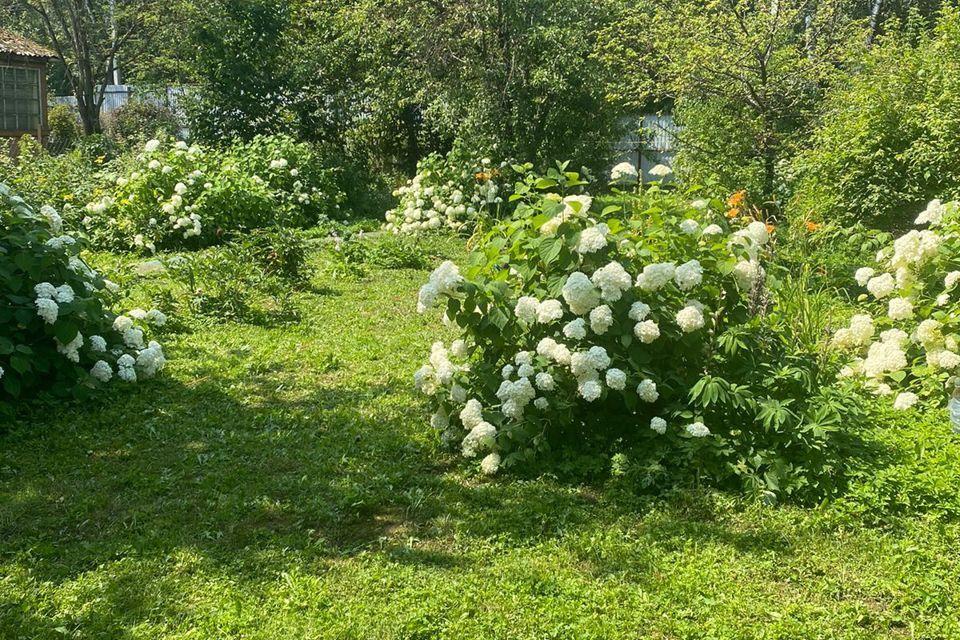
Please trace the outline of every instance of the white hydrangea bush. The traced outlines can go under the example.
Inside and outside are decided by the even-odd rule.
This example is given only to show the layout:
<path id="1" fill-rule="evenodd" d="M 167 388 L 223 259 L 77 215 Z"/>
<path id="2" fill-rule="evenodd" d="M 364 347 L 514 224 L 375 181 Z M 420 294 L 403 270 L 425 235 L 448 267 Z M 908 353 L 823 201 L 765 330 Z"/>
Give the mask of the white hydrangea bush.
<path id="1" fill-rule="evenodd" d="M 0 240 L 0 414 L 11 415 L 17 403 L 42 391 L 61 397 L 80 397 L 91 389 L 116 381 L 131 383 L 153 376 L 164 367 L 166 360 L 161 344 L 150 339 L 150 332 L 166 324 L 167 316 L 159 310 L 134 310 L 123 316 L 109 311 L 108 303 L 116 297 L 117 287 L 88 266 L 80 256 L 82 240 L 65 232 L 60 214 L 49 206 L 35 212 L 0 183 L 0 217 L 4 230 Z"/>
<path id="2" fill-rule="evenodd" d="M 416 175 L 392 194 L 399 201 L 396 207 L 386 212 L 384 229 L 396 234 L 414 234 L 441 229 L 456 231 L 469 230 L 479 215 L 496 215 L 508 194 L 510 167 L 506 162 L 495 164 L 487 157 L 477 162 L 464 160 L 456 149 L 445 156 L 433 154 L 418 162 Z"/>
<path id="3" fill-rule="evenodd" d="M 284 136 L 259 136 L 248 142 L 237 142 L 221 151 L 179 141 L 149 139 L 128 165 L 120 166 L 113 177 L 113 187 L 101 192 L 86 205 L 81 223 L 96 245 L 154 253 L 160 248 L 182 247 L 193 248 L 216 242 L 229 233 L 271 226 L 306 227 L 338 214 L 344 197 L 335 183 L 333 172 L 326 168 L 310 146 Z"/>
<path id="4" fill-rule="evenodd" d="M 873 393 L 890 399 L 894 408 L 903 410 L 915 406 L 922 398 L 942 404 L 960 382 L 960 230 L 960 206 L 957 202 L 943 203 L 935 199 L 915 218 L 916 227 L 894 239 L 892 243 L 878 252 L 875 265 L 856 268 L 854 279 L 863 292 L 859 298 L 861 308 L 850 320 L 848 325 L 835 332 L 832 343 L 835 348 L 852 357 L 840 375 L 857 380 Z"/>
<path id="5" fill-rule="evenodd" d="M 764 279 L 764 258 L 770 239 L 768 226 L 759 220 L 733 227 L 722 215 L 722 206 L 694 206 L 655 187 L 626 206 L 601 207 L 587 194 L 560 195 L 584 184 L 577 174 L 561 170 L 516 186 L 520 202 L 512 218 L 501 222 L 485 235 L 462 271 L 450 261 L 439 266 L 419 292 L 418 311 L 444 306 L 443 322 L 457 328 L 461 335 L 452 344 L 434 343 L 429 360 L 414 376 L 415 384 L 433 403 L 432 424 L 467 457 L 479 459 L 483 473 L 494 473 L 503 465 L 515 465 L 551 447 L 626 433 L 690 452 L 718 445 L 717 431 L 729 438 L 730 425 L 714 425 L 689 399 L 703 393 L 702 380 L 723 331 L 751 320 L 753 300 Z"/>

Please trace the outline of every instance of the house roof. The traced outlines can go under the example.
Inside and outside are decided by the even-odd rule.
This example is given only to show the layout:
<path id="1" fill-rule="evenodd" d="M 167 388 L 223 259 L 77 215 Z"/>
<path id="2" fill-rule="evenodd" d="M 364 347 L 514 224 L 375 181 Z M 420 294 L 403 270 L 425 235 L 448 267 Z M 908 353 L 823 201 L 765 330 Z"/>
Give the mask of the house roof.
<path id="1" fill-rule="evenodd" d="M 20 35 L 6 29 L 0 28 L 0 56 L 7 55 L 22 57 L 44 59 L 56 58 L 56 54 L 47 48 Z"/>

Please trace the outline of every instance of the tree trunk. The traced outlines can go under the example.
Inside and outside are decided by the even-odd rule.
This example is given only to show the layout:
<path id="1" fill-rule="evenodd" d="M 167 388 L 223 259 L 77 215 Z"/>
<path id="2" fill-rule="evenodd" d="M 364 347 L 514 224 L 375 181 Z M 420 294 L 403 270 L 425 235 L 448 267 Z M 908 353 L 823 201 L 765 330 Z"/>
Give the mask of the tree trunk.
<path id="1" fill-rule="evenodd" d="M 100 121 L 100 105 L 96 104 L 93 96 L 87 96 L 82 103 L 78 97 L 78 110 L 85 135 L 89 135 L 101 133 L 102 129 Z"/>
<path id="2" fill-rule="evenodd" d="M 869 21 L 869 27 L 865 43 L 867 47 L 871 47 L 879 28 L 879 18 L 882 7 L 883 0 L 873 0 L 871 9 L 871 13 Z"/>

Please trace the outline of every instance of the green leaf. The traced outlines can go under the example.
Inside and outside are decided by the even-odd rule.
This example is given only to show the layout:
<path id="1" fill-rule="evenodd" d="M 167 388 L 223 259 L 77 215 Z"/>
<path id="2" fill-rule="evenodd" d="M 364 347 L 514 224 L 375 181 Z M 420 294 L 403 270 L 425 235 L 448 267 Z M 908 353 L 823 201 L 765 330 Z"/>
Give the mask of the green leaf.
<path id="1" fill-rule="evenodd" d="M 75 339 L 79 331 L 78 327 L 72 321 L 60 321 L 55 324 L 54 329 L 54 335 L 62 344 L 67 344 Z"/>

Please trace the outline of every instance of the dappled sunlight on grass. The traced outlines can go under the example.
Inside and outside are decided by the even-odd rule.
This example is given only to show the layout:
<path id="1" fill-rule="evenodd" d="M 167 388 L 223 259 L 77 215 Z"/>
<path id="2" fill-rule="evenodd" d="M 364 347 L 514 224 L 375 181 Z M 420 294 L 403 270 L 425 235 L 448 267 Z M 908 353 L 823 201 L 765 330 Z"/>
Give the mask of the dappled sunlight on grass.
<path id="1" fill-rule="evenodd" d="M 443 449 L 409 380 L 437 331 L 436 320 L 411 313 L 421 271 L 388 271 L 357 281 L 335 282 L 342 295 L 302 294 L 299 324 L 266 327 L 228 323 L 168 337 L 170 365 L 158 380 L 53 413 L 38 406 L 27 421 L 2 437 L 0 474 L 0 637 L 55 638 L 257 637 L 638 637 L 686 637 L 711 629 L 705 637 L 742 637 L 742 630 L 762 624 L 767 637 L 898 637 L 915 624 L 934 630 L 928 637 L 950 637 L 956 630 L 957 593 L 941 586 L 959 580 L 957 497 L 930 481 L 936 471 L 947 484 L 960 478 L 960 464 L 931 420 L 903 420 L 887 444 L 902 452 L 856 481 L 847 498 L 818 509 L 770 507 L 714 492 L 679 488 L 658 496 L 641 496 L 616 481 L 588 484 L 550 478 L 479 478 Z M 901 503 L 900 520 L 863 528 L 858 518 Z M 928 441 L 928 452 L 919 458 L 909 442 Z"/>

